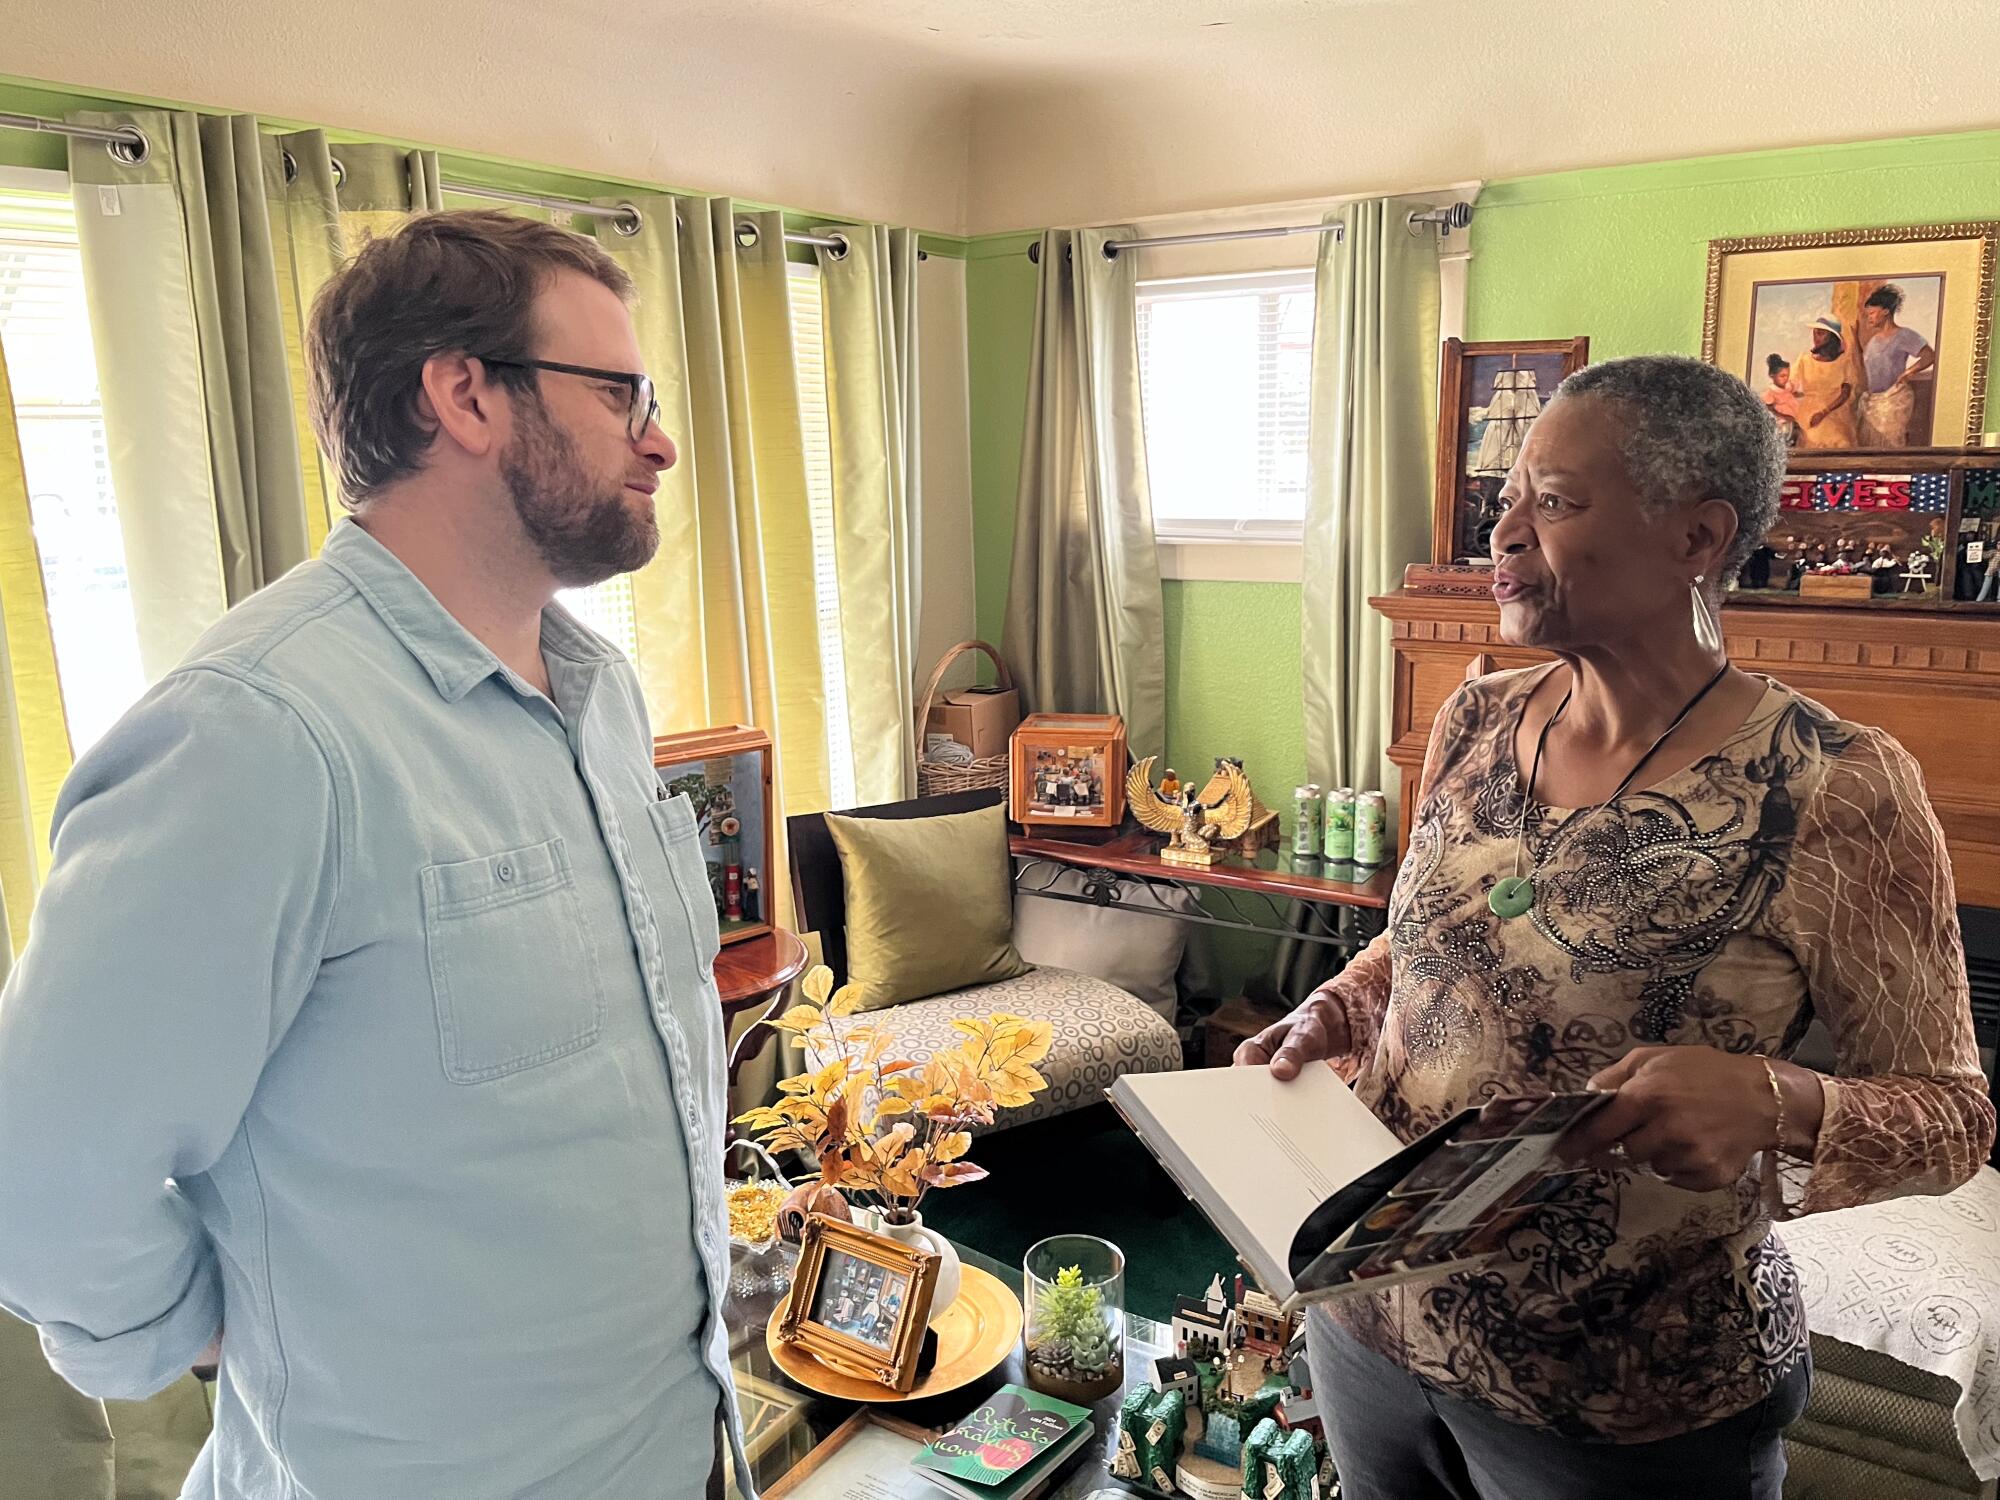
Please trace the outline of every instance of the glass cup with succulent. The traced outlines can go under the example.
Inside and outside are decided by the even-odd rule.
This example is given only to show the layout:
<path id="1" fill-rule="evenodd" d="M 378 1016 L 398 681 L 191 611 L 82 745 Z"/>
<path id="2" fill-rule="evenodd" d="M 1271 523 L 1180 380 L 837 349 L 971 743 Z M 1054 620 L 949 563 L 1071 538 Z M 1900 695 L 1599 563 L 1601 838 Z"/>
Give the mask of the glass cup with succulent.
<path id="1" fill-rule="evenodd" d="M 987 1171 L 966 1159 L 974 1126 L 990 1125 L 1001 1109 L 1023 1106 L 1048 1085 L 1035 1066 L 1051 1049 L 1052 1025 L 1005 1013 L 951 1021 L 963 1041 L 924 1060 L 893 1057 L 891 1034 L 857 1015 L 860 995 L 852 985 L 833 990 L 831 970 L 817 965 L 801 984 L 806 999 L 769 1024 L 800 1039 L 808 1070 L 780 1082 L 778 1102 L 740 1114 L 735 1122 L 760 1135 L 773 1151 L 796 1151 L 816 1162 L 820 1183 L 875 1209 L 888 1224 L 912 1223 L 927 1192 L 980 1181 Z"/>
<path id="2" fill-rule="evenodd" d="M 1060 1235 L 1038 1242 L 1025 1255 L 1023 1266 L 1028 1313 L 1024 1335 L 1028 1382 L 1035 1390 L 1087 1405 L 1117 1389 L 1123 1382 L 1124 1255 L 1115 1245 L 1089 1235 Z"/>

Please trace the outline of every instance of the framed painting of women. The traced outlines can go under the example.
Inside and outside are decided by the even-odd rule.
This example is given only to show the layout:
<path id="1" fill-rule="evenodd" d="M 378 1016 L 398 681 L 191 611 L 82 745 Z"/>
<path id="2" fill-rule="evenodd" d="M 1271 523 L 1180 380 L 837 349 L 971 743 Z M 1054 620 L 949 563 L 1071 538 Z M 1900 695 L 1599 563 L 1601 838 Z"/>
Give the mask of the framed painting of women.
<path id="1" fill-rule="evenodd" d="M 1982 429 L 1996 245 L 2000 224 L 1975 222 L 1717 240 L 1710 243 L 1702 356 L 1752 385 L 1796 452 L 1870 452 L 1960 446 Z"/>

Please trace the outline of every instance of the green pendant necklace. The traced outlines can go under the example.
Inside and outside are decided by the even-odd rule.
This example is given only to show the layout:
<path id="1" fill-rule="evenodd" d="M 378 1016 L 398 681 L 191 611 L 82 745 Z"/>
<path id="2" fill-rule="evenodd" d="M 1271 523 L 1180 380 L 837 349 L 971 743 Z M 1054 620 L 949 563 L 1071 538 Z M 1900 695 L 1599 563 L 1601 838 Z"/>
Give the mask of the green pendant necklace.
<path id="1" fill-rule="evenodd" d="M 1538 735 L 1529 779 L 1521 794 L 1521 808 L 1517 829 L 1514 873 L 1497 881 L 1488 895 L 1489 910 L 1502 919 L 1518 918 L 1531 910 L 1535 901 L 1533 873 L 1522 875 L 1522 865 L 1525 849 L 1525 826 L 1548 734 L 1570 705 L 1574 682 Z M 1651 758 L 1730 669 L 1727 659 L 1695 694 L 1634 765 L 1603 805 L 1617 801 Z M 1522 701 L 1523 714 L 1528 700 L 1526 696 Z"/>

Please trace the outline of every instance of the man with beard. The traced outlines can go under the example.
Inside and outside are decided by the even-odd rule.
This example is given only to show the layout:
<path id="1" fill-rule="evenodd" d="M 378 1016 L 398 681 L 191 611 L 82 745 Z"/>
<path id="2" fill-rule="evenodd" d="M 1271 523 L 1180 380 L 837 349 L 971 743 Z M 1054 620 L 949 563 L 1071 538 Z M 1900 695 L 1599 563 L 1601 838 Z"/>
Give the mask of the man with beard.
<path id="1" fill-rule="evenodd" d="M 594 242 L 542 223 L 479 212 L 431 215 L 368 245 L 320 296 L 308 330 L 312 416 L 351 509 L 321 553 L 233 610 L 77 764 L 56 808 L 53 868 L 0 1010 L 0 1305 L 38 1325 L 51 1364 L 85 1393 L 131 1399 L 161 1388 L 200 1359 L 220 1360 L 213 1432 L 185 1492 L 209 1500 L 295 1495 L 378 1500 L 695 1500 L 710 1485 L 718 1430 L 735 1433 L 724 1328 L 723 1043 L 712 973 L 717 927 L 690 807 L 660 793 L 640 690 L 629 663 L 552 603 L 554 594 L 643 566 L 657 547 L 657 476 L 673 463 L 627 307 L 631 283 Z"/>

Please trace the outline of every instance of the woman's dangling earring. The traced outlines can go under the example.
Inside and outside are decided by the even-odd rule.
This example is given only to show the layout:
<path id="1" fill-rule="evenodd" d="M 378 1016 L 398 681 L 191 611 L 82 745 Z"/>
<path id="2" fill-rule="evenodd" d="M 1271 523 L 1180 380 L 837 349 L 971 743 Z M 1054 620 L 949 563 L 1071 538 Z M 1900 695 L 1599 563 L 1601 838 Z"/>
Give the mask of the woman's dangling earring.
<path id="1" fill-rule="evenodd" d="M 1709 603 L 1702 589 L 1706 575 L 1696 575 L 1691 584 L 1693 627 L 1695 639 L 1705 652 L 1717 654 L 1722 652 L 1724 644 L 1719 621 L 1713 608 Z"/>

